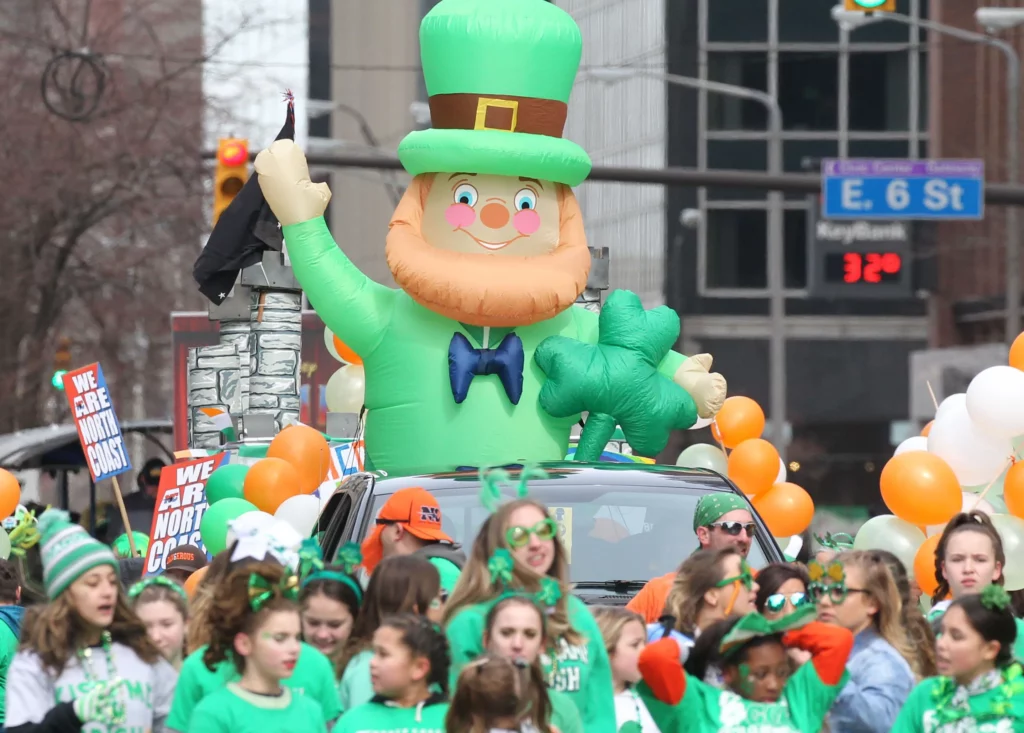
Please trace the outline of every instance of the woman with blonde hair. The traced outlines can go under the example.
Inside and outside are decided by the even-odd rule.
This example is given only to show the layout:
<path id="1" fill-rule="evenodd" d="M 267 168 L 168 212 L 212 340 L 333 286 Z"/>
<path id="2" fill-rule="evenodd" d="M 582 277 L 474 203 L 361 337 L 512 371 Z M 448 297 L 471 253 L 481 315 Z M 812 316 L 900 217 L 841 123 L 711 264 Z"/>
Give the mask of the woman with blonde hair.
<path id="1" fill-rule="evenodd" d="M 451 672 L 453 686 L 463 666 L 482 655 L 486 618 L 491 606 L 504 597 L 521 593 L 532 594 L 546 610 L 548 634 L 552 644 L 542 661 L 551 687 L 570 696 L 578 708 L 586 731 L 612 733 L 615 729 L 615 714 L 610 667 L 599 628 L 587 607 L 569 592 L 569 576 L 566 552 L 558 536 L 558 527 L 543 504 L 527 497 L 529 479 L 547 477 L 543 471 L 526 468 L 521 471 L 515 499 L 500 505 L 502 485 L 511 485 L 508 474 L 499 470 L 482 472 L 483 504 L 492 511 L 479 530 L 468 561 L 445 608 L 445 619 L 452 659 Z"/>
<path id="2" fill-rule="evenodd" d="M 854 645 L 847 662 L 848 682 L 836 700 L 830 715 L 830 729 L 836 731 L 889 732 L 916 682 L 914 666 L 919 662 L 908 641 L 904 627 L 900 594 L 884 557 L 869 551 L 847 551 L 841 553 L 825 566 L 813 560 L 809 565 L 810 592 L 818 607 L 818 620 L 845 628 L 854 634 Z"/>

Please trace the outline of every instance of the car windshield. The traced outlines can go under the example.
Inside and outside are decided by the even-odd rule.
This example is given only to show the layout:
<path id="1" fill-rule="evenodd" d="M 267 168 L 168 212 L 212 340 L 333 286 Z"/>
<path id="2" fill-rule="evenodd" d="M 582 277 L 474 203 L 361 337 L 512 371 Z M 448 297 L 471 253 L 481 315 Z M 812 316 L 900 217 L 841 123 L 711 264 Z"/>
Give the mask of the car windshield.
<path id="1" fill-rule="evenodd" d="M 555 480 L 531 483 L 530 496 L 547 505 L 559 526 L 561 538 L 569 554 L 570 578 L 573 582 L 624 580 L 646 580 L 675 570 L 698 546 L 692 524 L 697 501 L 705 492 L 673 486 L 661 490 L 651 487 L 635 488 L 618 485 L 605 487 L 559 486 Z M 472 482 L 462 488 L 433 490 L 441 508 L 443 530 L 458 543 L 469 546 L 489 513 L 480 503 L 478 483 Z M 767 561 L 763 548 L 755 540 L 747 557 L 752 567 L 761 568 Z M 390 495 L 377 495 L 374 500 L 373 517 L 377 515 Z M 505 500 L 514 498 L 510 491 Z"/>

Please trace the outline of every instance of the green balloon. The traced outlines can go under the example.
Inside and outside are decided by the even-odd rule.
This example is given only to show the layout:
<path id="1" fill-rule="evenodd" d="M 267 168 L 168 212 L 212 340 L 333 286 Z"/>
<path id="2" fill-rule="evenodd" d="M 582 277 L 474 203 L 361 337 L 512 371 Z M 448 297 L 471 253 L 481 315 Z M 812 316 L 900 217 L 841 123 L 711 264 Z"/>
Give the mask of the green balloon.
<path id="1" fill-rule="evenodd" d="M 200 535 L 205 548 L 212 554 L 216 554 L 226 549 L 227 543 L 228 523 L 245 513 L 257 510 L 256 506 L 242 498 L 229 497 L 209 506 L 204 514 L 200 524 Z"/>
<path id="2" fill-rule="evenodd" d="M 925 535 L 918 527 L 892 515 L 882 515 L 871 518 L 863 524 L 857 533 L 854 542 L 854 550 L 886 550 L 892 553 L 901 561 L 908 573 L 913 573 L 917 551 L 926 539 Z"/>
<path id="3" fill-rule="evenodd" d="M 681 452 L 676 462 L 677 466 L 692 468 L 703 468 L 712 470 L 724 476 L 728 470 L 728 460 L 724 452 L 718 447 L 707 444 L 700 443 L 689 446 Z"/>
<path id="4" fill-rule="evenodd" d="M 250 466 L 237 463 L 230 463 L 215 469 L 207 481 L 206 490 L 207 501 L 211 505 L 228 498 L 244 499 L 244 481 Z"/>

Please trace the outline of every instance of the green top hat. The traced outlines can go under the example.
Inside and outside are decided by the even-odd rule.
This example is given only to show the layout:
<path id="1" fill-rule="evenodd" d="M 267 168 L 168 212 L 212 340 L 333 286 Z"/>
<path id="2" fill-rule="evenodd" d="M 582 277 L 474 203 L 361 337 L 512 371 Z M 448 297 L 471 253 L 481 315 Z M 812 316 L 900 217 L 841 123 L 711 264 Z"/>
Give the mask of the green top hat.
<path id="1" fill-rule="evenodd" d="M 561 137 L 567 114 L 567 104 L 581 58 L 582 37 L 573 17 L 546 0 L 443 0 L 423 18 L 420 30 L 421 55 L 432 120 L 432 129 L 410 133 L 399 145 L 398 157 L 409 174 L 465 172 L 544 179 L 576 187 L 591 171 L 591 159 L 580 146 Z"/>

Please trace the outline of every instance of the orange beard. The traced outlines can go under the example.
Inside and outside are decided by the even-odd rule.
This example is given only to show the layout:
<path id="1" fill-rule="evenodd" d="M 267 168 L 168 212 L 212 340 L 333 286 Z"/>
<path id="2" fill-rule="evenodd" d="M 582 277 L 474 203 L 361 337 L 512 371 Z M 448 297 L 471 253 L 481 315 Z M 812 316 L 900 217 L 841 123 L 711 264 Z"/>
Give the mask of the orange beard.
<path id="1" fill-rule="evenodd" d="M 423 174 L 413 179 L 392 217 L 386 241 L 387 263 L 398 285 L 419 304 L 443 316 L 466 324 L 484 327 L 517 327 L 530 325 L 550 318 L 569 308 L 585 288 L 591 260 L 586 241 L 580 208 L 570 188 L 558 184 L 559 213 L 559 244 L 550 252 L 541 256 L 522 257 L 494 254 L 453 252 L 426 242 L 422 235 L 422 218 L 426 199 L 435 174 Z"/>

